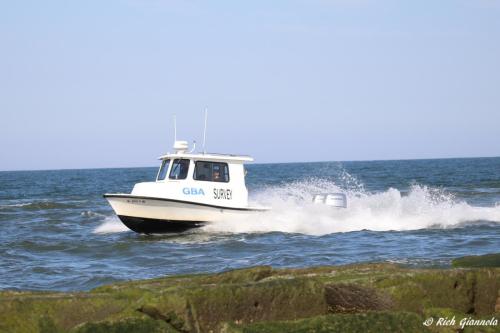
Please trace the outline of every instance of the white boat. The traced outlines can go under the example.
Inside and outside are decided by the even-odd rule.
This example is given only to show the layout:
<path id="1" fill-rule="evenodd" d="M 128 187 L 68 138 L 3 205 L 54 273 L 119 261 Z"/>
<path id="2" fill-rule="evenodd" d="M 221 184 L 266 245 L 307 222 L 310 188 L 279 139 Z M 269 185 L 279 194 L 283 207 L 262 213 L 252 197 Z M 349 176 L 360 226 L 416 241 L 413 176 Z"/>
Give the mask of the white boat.
<path id="1" fill-rule="evenodd" d="M 130 194 L 117 193 L 104 195 L 121 221 L 130 229 L 139 233 L 152 233 L 181 232 L 191 228 L 200 227 L 207 223 L 220 221 L 233 220 L 244 215 L 269 210 L 264 207 L 252 207 L 248 205 L 248 193 L 245 182 L 245 173 L 244 163 L 253 161 L 252 157 L 220 154 L 192 153 L 188 151 L 188 141 L 174 141 L 174 153 L 165 155 L 160 157 L 161 163 L 155 182 L 136 183 Z"/>

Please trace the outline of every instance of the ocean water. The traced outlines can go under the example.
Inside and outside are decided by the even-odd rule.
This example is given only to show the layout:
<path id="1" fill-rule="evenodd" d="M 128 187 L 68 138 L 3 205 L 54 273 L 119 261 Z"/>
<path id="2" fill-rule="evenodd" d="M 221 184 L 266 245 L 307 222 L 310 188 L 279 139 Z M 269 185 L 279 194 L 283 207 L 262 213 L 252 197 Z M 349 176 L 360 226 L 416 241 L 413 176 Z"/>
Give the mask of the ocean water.
<path id="1" fill-rule="evenodd" d="M 228 223 L 218 223 L 180 234 L 158 235 L 140 235 L 128 230 L 117 218 L 101 194 L 108 192 L 130 192 L 134 183 L 155 179 L 157 168 L 105 169 L 0 172 L 0 289 L 53 290 L 86 290 L 112 282 L 189 273 L 218 272 L 230 269 L 258 265 L 270 265 L 274 267 L 299 267 L 371 262 L 393 262 L 415 267 L 447 267 L 452 258 L 464 255 L 500 252 L 500 157 L 466 159 L 301 163 L 248 165 L 247 185 L 250 193 L 251 202 L 273 207 L 272 211 L 258 216 Z M 315 193 L 344 191 L 348 197 L 348 209 L 338 209 L 310 203 Z"/>

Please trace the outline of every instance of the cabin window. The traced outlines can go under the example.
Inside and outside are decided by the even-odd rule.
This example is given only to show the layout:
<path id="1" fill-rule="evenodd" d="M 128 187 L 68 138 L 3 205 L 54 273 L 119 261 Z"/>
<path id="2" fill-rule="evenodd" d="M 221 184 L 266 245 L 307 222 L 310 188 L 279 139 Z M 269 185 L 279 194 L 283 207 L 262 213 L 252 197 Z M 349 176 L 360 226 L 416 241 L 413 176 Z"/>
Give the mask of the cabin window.
<path id="1" fill-rule="evenodd" d="M 195 165 L 194 179 L 201 181 L 224 182 L 229 182 L 229 177 L 228 164 L 226 163 L 211 162 L 203 161 L 197 161 Z"/>
<path id="2" fill-rule="evenodd" d="M 184 179 L 187 177 L 189 166 L 190 160 L 186 159 L 174 159 L 171 169 L 171 170 L 169 178 L 172 179 Z"/>
<path id="3" fill-rule="evenodd" d="M 168 160 L 163 160 L 157 176 L 157 180 L 164 180 L 166 176 L 170 162 L 170 159 L 166 159 Z"/>

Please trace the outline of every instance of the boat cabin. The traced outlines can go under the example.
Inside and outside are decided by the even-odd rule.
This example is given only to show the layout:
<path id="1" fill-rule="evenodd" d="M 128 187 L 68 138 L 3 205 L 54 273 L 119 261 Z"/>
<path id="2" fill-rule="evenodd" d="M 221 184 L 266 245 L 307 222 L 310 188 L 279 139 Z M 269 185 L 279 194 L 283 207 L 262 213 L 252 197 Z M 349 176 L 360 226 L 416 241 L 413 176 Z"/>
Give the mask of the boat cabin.
<path id="1" fill-rule="evenodd" d="M 251 157 L 245 156 L 197 153 L 187 152 L 187 141 L 177 141 L 174 145 L 175 153 L 169 153 L 160 157 L 161 162 L 155 182 L 137 183 L 131 193 L 138 196 L 145 195 L 182 201 L 202 203 L 210 205 L 229 207 L 246 207 L 248 203 L 248 193 L 245 183 L 245 174 L 244 163 L 254 161 Z"/>

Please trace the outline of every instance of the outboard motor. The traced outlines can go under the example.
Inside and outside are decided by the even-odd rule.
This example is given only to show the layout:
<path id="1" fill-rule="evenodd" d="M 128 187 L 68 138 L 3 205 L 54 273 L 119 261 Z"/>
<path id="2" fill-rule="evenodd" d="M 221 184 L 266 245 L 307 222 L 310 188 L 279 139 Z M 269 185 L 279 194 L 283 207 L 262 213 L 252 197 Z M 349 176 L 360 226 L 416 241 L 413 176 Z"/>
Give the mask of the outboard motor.
<path id="1" fill-rule="evenodd" d="M 324 204 L 328 206 L 340 208 L 347 208 L 347 198 L 345 194 L 343 193 L 333 193 L 329 194 L 319 194 L 314 196 L 313 201 L 316 204 Z"/>

